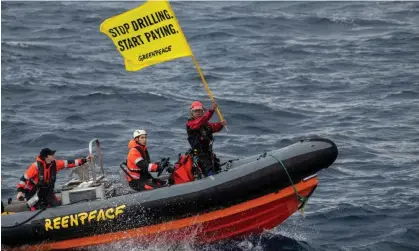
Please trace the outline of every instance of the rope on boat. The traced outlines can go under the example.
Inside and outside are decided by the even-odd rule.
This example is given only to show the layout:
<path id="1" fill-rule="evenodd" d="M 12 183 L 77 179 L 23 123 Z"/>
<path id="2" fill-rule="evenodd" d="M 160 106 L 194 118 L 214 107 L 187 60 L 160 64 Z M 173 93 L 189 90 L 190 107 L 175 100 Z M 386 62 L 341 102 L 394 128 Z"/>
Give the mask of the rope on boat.
<path id="1" fill-rule="evenodd" d="M 300 195 L 297 190 L 288 172 L 286 167 L 285 166 L 282 162 L 282 161 L 277 158 L 276 156 L 269 154 L 268 155 L 272 157 L 282 166 L 286 173 L 292 186 L 297 197 L 297 199 L 301 204 L 298 208 L 303 214 L 304 210 L 304 207 L 306 203 L 308 200 L 308 198 Z"/>

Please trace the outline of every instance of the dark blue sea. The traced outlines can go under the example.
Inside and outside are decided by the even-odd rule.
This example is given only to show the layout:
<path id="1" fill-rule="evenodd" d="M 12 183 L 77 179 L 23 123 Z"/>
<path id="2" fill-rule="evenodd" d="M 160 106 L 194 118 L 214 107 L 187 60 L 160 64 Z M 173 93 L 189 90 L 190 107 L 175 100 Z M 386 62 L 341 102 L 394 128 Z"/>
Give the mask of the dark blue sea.
<path id="1" fill-rule="evenodd" d="M 355 251 L 362 250 L 396 251 L 419 250 L 419 2 L 327 2 L 172 2 L 172 6 L 221 111 L 228 123 L 228 130 L 216 135 L 215 150 L 223 160 L 247 156 L 283 147 L 304 138 L 318 136 L 332 139 L 340 149 L 338 159 L 331 167 L 318 173 L 319 185 L 306 207 L 304 214 L 297 212 L 281 225 L 261 235 L 198 247 L 194 242 L 171 244 L 160 241 L 145 245 L 128 241 L 87 248 L 93 250 L 329 250 Z M 21 176 L 43 146 L 57 149 L 56 158 L 69 159 L 88 155 L 88 141 L 95 137 L 101 141 L 106 173 L 116 183 L 119 178 L 118 164 L 126 158 L 128 142 L 134 129 L 142 127 L 148 131 L 148 145 L 152 160 L 175 155 L 188 149 L 185 126 L 190 102 L 200 100 L 209 107 L 210 101 L 191 58 L 183 58 L 146 68 L 137 72 L 126 72 L 122 58 L 109 38 L 98 29 L 105 19 L 137 6 L 142 2 L 1 2 L 1 197 L 3 201 L 16 196 L 16 186 Z M 58 185 L 67 182 L 66 172 L 59 174 Z M 216 115 L 211 121 L 219 121 Z"/>

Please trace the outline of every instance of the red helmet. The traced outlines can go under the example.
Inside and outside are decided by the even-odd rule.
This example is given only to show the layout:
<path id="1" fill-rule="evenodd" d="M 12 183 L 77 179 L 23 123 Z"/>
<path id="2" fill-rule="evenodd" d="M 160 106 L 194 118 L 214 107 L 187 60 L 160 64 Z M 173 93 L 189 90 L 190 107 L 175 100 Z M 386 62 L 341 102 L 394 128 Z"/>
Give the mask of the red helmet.
<path id="1" fill-rule="evenodd" d="M 191 110 L 203 110 L 203 106 L 202 106 L 201 102 L 197 101 L 195 101 L 191 104 L 190 109 Z"/>

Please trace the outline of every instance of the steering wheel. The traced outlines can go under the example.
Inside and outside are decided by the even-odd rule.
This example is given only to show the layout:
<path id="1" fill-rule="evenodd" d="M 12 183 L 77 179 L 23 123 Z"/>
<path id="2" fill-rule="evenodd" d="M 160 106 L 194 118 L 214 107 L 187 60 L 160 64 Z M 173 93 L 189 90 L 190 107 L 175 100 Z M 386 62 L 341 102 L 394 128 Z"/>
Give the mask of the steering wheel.
<path id="1" fill-rule="evenodd" d="M 169 163 L 170 157 L 167 158 L 160 162 L 160 165 L 163 166 L 163 169 L 162 169 L 158 172 L 157 177 L 159 177 L 163 172 L 164 171 L 169 167 Z"/>

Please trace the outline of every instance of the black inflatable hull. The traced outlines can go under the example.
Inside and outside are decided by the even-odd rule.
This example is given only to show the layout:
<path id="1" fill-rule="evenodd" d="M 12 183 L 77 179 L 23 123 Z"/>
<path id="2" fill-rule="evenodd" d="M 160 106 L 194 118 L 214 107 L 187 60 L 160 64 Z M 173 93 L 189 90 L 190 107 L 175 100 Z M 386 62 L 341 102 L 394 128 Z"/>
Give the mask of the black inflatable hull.
<path id="1" fill-rule="evenodd" d="M 331 141 L 326 139 L 309 139 L 294 144 L 265 154 L 249 157 L 233 162 L 229 165 L 228 170 L 207 178 L 188 183 L 145 192 L 114 197 L 107 200 L 94 201 L 46 209 L 24 224 L 21 224 L 39 211 L 25 212 L 2 216 L 2 245 L 13 246 L 19 246 L 25 244 L 38 244 L 45 241 L 54 242 L 139 228 L 163 223 L 226 208 L 278 191 L 291 185 L 290 179 L 295 184 L 325 168 L 329 167 L 337 158 L 338 152 L 336 145 Z"/>

